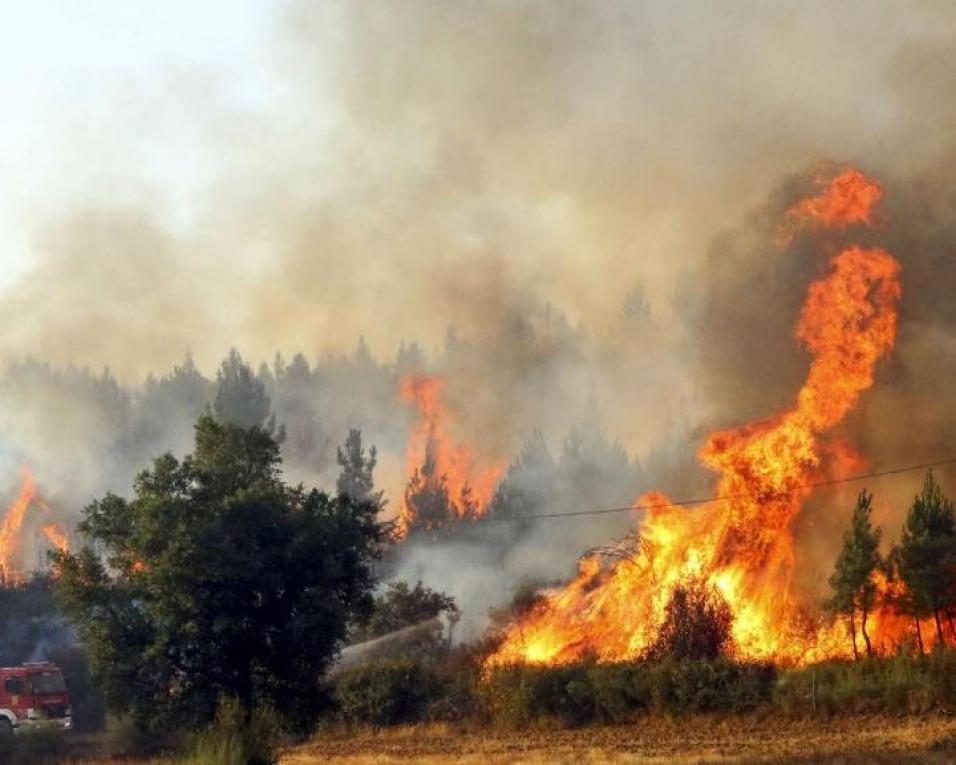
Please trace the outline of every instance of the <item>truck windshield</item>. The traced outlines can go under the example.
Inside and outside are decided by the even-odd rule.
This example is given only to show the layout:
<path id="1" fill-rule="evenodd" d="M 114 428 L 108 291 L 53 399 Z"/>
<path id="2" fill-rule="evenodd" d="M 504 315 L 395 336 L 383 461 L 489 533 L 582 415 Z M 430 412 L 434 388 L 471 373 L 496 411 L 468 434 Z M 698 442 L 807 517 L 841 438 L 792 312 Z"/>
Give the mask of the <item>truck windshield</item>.
<path id="1" fill-rule="evenodd" d="M 44 673 L 30 674 L 29 680 L 33 693 L 41 695 L 46 694 L 61 694 L 66 692 L 65 682 L 61 673 L 57 671 L 42 672 Z"/>

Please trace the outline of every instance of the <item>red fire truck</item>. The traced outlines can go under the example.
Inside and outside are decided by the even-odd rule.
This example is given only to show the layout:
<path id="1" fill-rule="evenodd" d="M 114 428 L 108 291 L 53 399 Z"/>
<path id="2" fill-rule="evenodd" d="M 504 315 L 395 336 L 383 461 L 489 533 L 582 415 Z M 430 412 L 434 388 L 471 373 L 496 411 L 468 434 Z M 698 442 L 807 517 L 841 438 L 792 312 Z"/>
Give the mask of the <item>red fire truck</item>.
<path id="1" fill-rule="evenodd" d="M 63 676 L 59 668 L 49 662 L 23 664 L 19 667 L 0 668 L 0 736 L 41 728 L 52 728 L 67 730 L 72 729 L 72 712 Z"/>

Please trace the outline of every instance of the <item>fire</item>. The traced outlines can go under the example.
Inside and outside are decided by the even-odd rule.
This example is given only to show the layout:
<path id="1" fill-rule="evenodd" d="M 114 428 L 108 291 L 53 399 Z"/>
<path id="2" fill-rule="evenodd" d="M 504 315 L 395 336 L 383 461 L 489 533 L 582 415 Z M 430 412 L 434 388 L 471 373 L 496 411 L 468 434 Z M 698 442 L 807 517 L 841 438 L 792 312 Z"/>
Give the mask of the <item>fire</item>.
<path id="1" fill-rule="evenodd" d="M 816 610 L 800 596 L 793 583 L 795 552 L 791 526 L 809 492 L 808 484 L 845 473 L 860 460 L 842 441 L 826 439 L 826 434 L 846 416 L 873 381 L 873 368 L 894 346 L 900 292 L 898 263 L 885 251 L 852 246 L 831 258 L 827 275 L 811 284 L 795 330 L 796 339 L 813 354 L 809 372 L 790 409 L 736 429 L 711 433 L 698 456 L 705 465 L 719 474 L 714 501 L 689 509 L 671 506 L 658 494 L 637 500 L 647 510 L 640 528 L 640 544 L 622 559 L 596 555 L 581 560 L 577 577 L 565 587 L 547 595 L 542 605 L 510 628 L 499 650 L 488 659 L 490 665 L 516 662 L 563 663 L 592 655 L 604 661 L 639 658 L 653 640 L 674 586 L 694 576 L 718 589 L 734 613 L 733 640 L 741 658 L 802 662 L 848 653 L 843 630 L 818 618 Z M 870 206 L 880 197 L 880 187 L 852 169 L 835 178 L 824 193 L 792 208 L 831 227 L 870 219 Z"/>
<path id="2" fill-rule="evenodd" d="M 496 485 L 503 471 L 503 464 L 497 463 L 482 467 L 471 449 L 453 439 L 448 430 L 452 418 L 444 401 L 445 380 L 436 376 L 410 375 L 401 380 L 400 393 L 402 400 L 414 404 L 420 416 L 409 438 L 406 461 L 409 478 L 413 480 L 416 475 L 423 487 L 439 489 L 443 483 L 447 493 L 449 511 L 457 518 L 475 518 L 483 514 L 491 499 Z M 399 532 L 404 537 L 420 519 L 421 511 L 406 497 L 399 520 Z"/>
<path id="3" fill-rule="evenodd" d="M 9 507 L 0 527 L 0 571 L 7 572 L 15 571 L 20 568 L 21 530 L 28 510 L 30 506 L 39 495 L 34 477 L 28 468 L 24 466 L 21 470 L 21 487 L 17 497 Z"/>
<path id="4" fill-rule="evenodd" d="M 24 541 L 27 528 L 36 530 L 36 526 L 27 522 L 30 509 L 36 507 L 43 516 L 49 516 L 52 511 L 40 496 L 35 477 L 25 465 L 21 470 L 21 486 L 17 497 L 9 507 L 0 526 L 0 585 L 16 583 L 23 580 L 26 567 L 24 557 Z M 69 543 L 67 535 L 59 525 L 53 522 L 47 522 L 39 525 L 39 531 L 51 546 L 62 551 L 69 551 Z"/>
<path id="5" fill-rule="evenodd" d="M 70 548 L 68 537 L 61 527 L 55 523 L 49 523 L 41 526 L 41 531 L 51 546 L 62 552 L 69 552 Z"/>
<path id="6" fill-rule="evenodd" d="M 841 228 L 856 224 L 874 224 L 873 209 L 882 197 L 882 188 L 879 184 L 868 179 L 856 169 L 849 168 L 828 181 L 823 177 L 817 177 L 816 184 L 825 187 L 819 195 L 802 200 L 790 208 L 786 214 L 786 222 L 793 228 L 800 228 L 807 225 L 814 225 L 830 228 Z"/>

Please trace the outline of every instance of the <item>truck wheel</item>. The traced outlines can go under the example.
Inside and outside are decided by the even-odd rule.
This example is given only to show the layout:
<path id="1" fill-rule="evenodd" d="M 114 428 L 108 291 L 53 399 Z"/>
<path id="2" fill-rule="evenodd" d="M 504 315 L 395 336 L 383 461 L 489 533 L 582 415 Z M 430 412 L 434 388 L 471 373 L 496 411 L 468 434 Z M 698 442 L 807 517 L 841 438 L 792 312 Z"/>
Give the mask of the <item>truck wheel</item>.
<path id="1" fill-rule="evenodd" d="M 2 739 L 13 735 L 13 729 L 12 725 L 8 719 L 0 717 L 0 739 Z"/>

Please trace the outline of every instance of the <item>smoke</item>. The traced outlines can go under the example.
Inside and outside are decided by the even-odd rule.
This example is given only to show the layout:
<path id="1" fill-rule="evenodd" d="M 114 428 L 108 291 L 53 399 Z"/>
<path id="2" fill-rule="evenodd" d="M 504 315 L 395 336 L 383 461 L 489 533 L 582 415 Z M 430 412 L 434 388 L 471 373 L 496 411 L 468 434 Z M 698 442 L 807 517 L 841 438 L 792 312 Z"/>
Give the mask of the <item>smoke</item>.
<path id="1" fill-rule="evenodd" d="M 877 466 L 944 456 L 953 409 L 947 387 L 956 363 L 953 292 L 954 144 L 949 131 L 956 61 L 951 8 L 944 3 L 845 2 L 688 4 L 530 0 L 453 4 L 433 0 L 280 5 L 260 55 L 269 97 L 240 109 L 228 103 L 225 84 L 207 72 L 157 72 L 151 82 L 119 86 L 104 109 L 67 111 L 51 142 L 71 147 L 44 180 L 52 194 L 29 199 L 30 267 L 0 294 L 0 362 L 37 358 L 68 378 L 87 366 L 115 386 L 114 396 L 76 397 L 78 383 L 29 385 L 29 375 L 14 375 L 0 404 L 0 467 L 12 480 L 19 461 L 39 462 L 38 479 L 73 510 L 107 488 L 126 489 L 133 472 L 158 451 L 187 449 L 192 410 L 172 424 L 154 413 L 142 424 L 145 375 L 163 375 L 190 352 L 207 377 L 232 345 L 256 362 L 302 351 L 311 365 L 304 392 L 270 391 L 280 420 L 290 426 L 291 477 L 330 483 L 336 446 L 355 425 L 381 450 L 380 477 L 394 508 L 401 495 L 404 438 L 414 418 L 397 398 L 400 343 L 421 342 L 425 367 L 444 376 L 459 438 L 485 457 L 509 459 L 537 427 L 556 450 L 571 427 L 595 423 L 642 461 L 649 485 L 685 497 L 710 479 L 687 461 L 706 430 L 770 413 L 791 401 L 809 362 L 791 335 L 807 285 L 823 267 L 819 242 L 807 234 L 781 249 L 778 226 L 786 206 L 806 190 L 821 157 L 855 162 L 886 185 L 885 224 L 872 236 L 903 262 L 904 293 L 898 349 L 847 426 L 846 437 Z M 542 527 L 503 569 L 508 577 L 557 575 L 580 550 L 622 527 L 594 525 L 585 532 Z M 185 210 L 153 176 L 145 180 L 138 158 L 158 156 L 197 182 Z M 498 558 L 460 572 L 477 590 Z M 370 356 L 351 355 L 359 336 L 369 343 Z M 429 558 L 436 579 L 453 568 Z"/>

